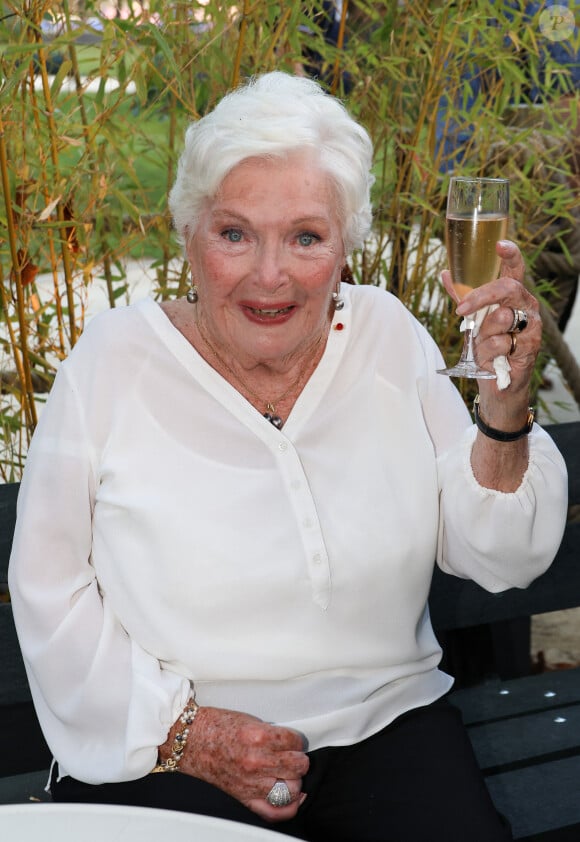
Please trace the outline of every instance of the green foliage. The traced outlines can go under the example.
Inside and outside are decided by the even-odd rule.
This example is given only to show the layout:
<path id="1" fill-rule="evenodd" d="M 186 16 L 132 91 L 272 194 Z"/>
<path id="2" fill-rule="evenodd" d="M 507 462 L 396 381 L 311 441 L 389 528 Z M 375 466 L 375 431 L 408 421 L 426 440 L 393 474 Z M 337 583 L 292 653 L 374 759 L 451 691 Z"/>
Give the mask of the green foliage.
<path id="1" fill-rule="evenodd" d="M 156 293 L 161 299 L 183 293 L 187 275 L 165 206 L 186 124 L 211 108 L 226 91 L 248 75 L 276 68 L 294 72 L 306 46 L 321 53 L 321 74 L 334 94 L 344 95 L 344 73 L 355 82 L 345 99 L 350 110 L 368 127 L 376 146 L 374 201 L 376 213 L 373 235 L 363 252 L 352 257 L 357 281 L 385 286 L 401 298 L 431 332 L 449 360 L 459 353 L 458 323 L 446 298 L 439 293 L 439 274 L 444 262 L 441 240 L 447 178 L 435 135 L 437 109 L 444 95 L 448 100 L 447 129 L 472 125 L 472 139 L 466 144 L 465 173 L 504 173 L 513 183 L 513 234 L 533 263 L 548 239 L 559 235 L 575 200 L 565 175 L 570 171 L 565 140 L 578 116 L 574 100 L 565 117 L 553 108 L 527 109 L 527 78 L 539 80 L 542 37 L 538 22 L 524 22 L 517 1 L 508 18 L 506 4 L 461 0 L 457 3 L 350 0 L 345 51 L 326 43 L 312 13 L 316 2 L 244 0 L 235 8 L 220 0 L 150 0 L 148 17 L 103 18 L 97 0 L 83 2 L 83 19 L 75 18 L 73 2 L 4 1 L 0 35 L 0 163 L 4 201 L 0 209 L 0 305 L 4 322 L 2 370 L 16 376 L 3 378 L 0 472 L 6 477 L 18 476 L 37 414 L 40 377 L 47 388 L 55 369 L 83 329 L 88 289 L 95 278 L 105 279 L 111 308 L 126 297 L 125 261 L 132 256 L 149 257 L 156 270 Z M 484 82 L 474 104 L 462 76 L 468 70 Z M 557 67 L 546 68 L 564 94 L 569 83 Z M 534 118 L 521 125 L 513 117 L 524 112 Z"/>

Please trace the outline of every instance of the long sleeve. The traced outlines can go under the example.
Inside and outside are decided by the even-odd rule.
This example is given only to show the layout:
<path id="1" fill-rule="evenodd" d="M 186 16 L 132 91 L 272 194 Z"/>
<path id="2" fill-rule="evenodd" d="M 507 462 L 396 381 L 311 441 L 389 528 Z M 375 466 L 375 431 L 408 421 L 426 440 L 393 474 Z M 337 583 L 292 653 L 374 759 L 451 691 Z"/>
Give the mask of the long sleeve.
<path id="1" fill-rule="evenodd" d="M 95 468 L 78 397 L 63 365 L 57 377 L 30 450 L 18 502 L 18 519 L 9 571 L 9 584 L 19 638 L 39 719 L 49 745 L 64 772 L 91 783 L 132 779 L 145 775 L 156 763 L 157 746 L 165 740 L 168 730 L 186 701 L 190 682 L 161 668 L 159 662 L 131 639 L 100 592 L 91 560 L 92 515 L 95 493 Z"/>
<path id="2" fill-rule="evenodd" d="M 549 567 L 556 554 L 565 528 L 568 490 L 566 465 L 562 456 L 548 434 L 536 424 L 529 437 L 529 463 L 520 486 L 514 493 L 506 493 L 482 487 L 477 481 L 471 468 L 471 450 L 477 431 L 459 394 L 448 378 L 435 373 L 443 364 L 439 351 L 420 326 L 415 327 L 424 348 L 426 363 L 421 389 L 421 399 L 426 421 L 436 451 L 439 492 L 439 524 L 437 562 L 445 572 L 473 580 L 492 593 L 514 587 L 526 587 Z"/>
<path id="3" fill-rule="evenodd" d="M 514 493 L 506 493 L 485 488 L 479 485 L 472 472 L 470 460 L 471 449 L 476 433 L 474 426 L 465 433 L 455 447 L 449 449 L 439 458 L 441 520 L 438 561 L 443 570 L 465 578 L 471 578 L 489 591 L 496 592 L 512 587 L 526 587 L 547 569 L 556 554 L 564 531 L 567 507 L 567 474 L 564 460 L 547 433 L 535 424 L 529 439 L 529 463 L 520 486 Z"/>

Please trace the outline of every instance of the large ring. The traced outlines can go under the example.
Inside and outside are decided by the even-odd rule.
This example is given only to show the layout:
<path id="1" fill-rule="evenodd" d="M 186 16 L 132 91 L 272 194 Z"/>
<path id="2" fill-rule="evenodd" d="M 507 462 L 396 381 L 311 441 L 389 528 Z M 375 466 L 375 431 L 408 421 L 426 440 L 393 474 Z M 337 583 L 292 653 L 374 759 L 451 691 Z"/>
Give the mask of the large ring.
<path id="1" fill-rule="evenodd" d="M 528 317 L 526 311 L 514 308 L 512 308 L 513 312 L 513 321 L 508 333 L 521 332 L 527 327 L 528 323 Z"/>
<path id="2" fill-rule="evenodd" d="M 511 343 L 510 348 L 508 352 L 508 356 L 512 355 L 515 351 L 517 346 L 517 337 L 516 333 L 512 332 L 508 334 L 510 335 Z"/>
<path id="3" fill-rule="evenodd" d="M 266 801 L 275 807 L 283 807 L 289 805 L 293 799 L 288 786 L 285 781 L 278 780 L 273 786 L 266 797 Z"/>

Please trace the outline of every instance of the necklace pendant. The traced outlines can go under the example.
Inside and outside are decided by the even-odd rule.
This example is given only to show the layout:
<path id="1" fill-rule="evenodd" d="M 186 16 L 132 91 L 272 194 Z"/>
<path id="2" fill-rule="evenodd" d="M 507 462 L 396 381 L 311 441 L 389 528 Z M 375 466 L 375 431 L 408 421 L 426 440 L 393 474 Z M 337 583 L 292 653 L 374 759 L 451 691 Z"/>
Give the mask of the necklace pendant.
<path id="1" fill-rule="evenodd" d="M 284 424 L 283 419 L 269 411 L 265 413 L 264 412 L 263 417 L 268 421 L 275 427 L 280 430 Z M 268 410 L 272 406 L 268 403 Z"/>

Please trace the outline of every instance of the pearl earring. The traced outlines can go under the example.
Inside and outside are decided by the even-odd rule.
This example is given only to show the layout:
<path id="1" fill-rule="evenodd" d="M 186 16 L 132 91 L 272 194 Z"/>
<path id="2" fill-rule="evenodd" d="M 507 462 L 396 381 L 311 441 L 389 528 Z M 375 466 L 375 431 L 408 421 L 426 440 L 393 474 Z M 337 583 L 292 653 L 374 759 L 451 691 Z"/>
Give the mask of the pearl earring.
<path id="1" fill-rule="evenodd" d="M 335 311 L 339 311 L 343 309 L 345 305 L 344 299 L 342 297 L 340 293 L 340 282 L 338 282 L 336 291 L 332 293 L 332 299 Z"/>
<path id="2" fill-rule="evenodd" d="M 186 299 L 188 303 L 193 304 L 197 303 L 198 299 L 198 290 L 196 285 L 193 282 L 186 295 Z"/>

